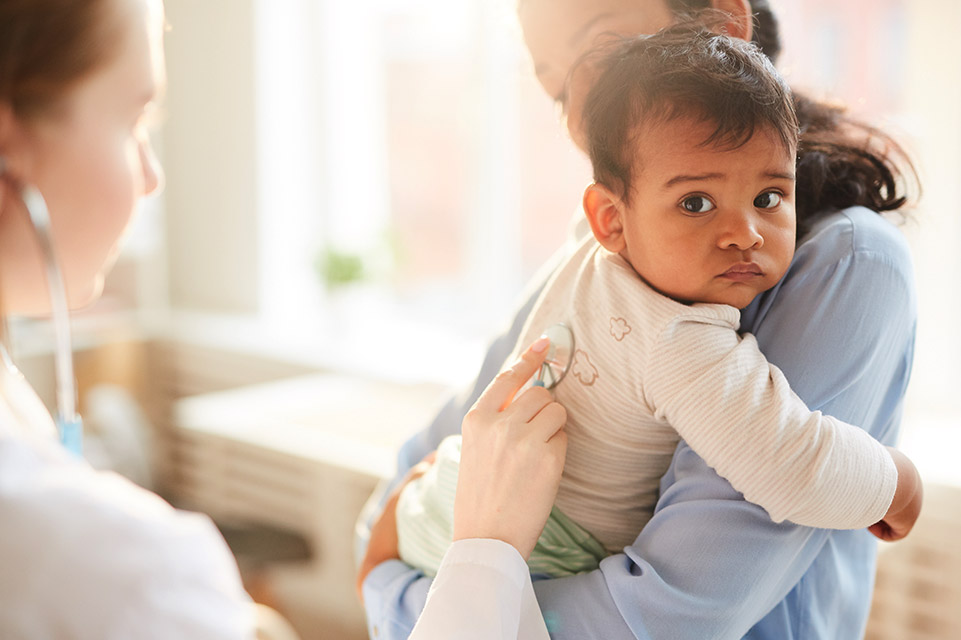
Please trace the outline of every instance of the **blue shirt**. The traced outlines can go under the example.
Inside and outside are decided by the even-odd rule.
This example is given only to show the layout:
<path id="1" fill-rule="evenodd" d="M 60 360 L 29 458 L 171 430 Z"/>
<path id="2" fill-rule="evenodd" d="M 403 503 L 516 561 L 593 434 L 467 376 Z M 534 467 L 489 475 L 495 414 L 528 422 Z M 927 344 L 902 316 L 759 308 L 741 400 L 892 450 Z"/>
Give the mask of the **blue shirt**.
<path id="1" fill-rule="evenodd" d="M 535 591 L 553 639 L 631 638 L 793 640 L 862 637 L 872 595 L 876 545 L 868 532 L 819 530 L 772 522 L 762 508 L 748 502 L 682 441 L 661 484 L 661 495 L 653 517 L 630 548 L 603 560 L 598 570 L 572 577 L 535 582 Z M 864 428 L 887 445 L 896 441 L 912 359 L 916 320 L 916 302 L 911 258 L 902 234 L 878 214 L 863 208 L 852 208 L 823 217 L 803 240 L 784 279 L 742 311 L 742 330 L 754 333 L 765 356 L 783 371 L 795 392 L 813 409 Z M 406 638 L 424 604 L 430 580 L 399 561 L 388 561 L 373 569 L 363 585 L 371 638 Z M 408 441 L 400 452 L 398 479 L 447 435 L 459 432 L 462 417 L 503 364 L 533 303 L 533 297 L 519 313 L 510 331 L 491 346 L 474 389 L 467 397 L 451 400 L 429 427 Z"/>

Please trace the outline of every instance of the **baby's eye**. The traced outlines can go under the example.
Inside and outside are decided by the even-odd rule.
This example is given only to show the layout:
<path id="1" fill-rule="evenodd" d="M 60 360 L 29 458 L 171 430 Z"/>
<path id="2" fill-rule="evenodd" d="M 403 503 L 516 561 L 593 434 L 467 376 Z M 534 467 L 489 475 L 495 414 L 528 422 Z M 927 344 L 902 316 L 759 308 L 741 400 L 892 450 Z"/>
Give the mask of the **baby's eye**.
<path id="1" fill-rule="evenodd" d="M 686 211 L 690 213 L 700 214 L 708 212 L 715 208 L 714 204 L 705 196 L 697 195 L 686 197 L 681 203 L 681 207 Z"/>
<path id="2" fill-rule="evenodd" d="M 782 196 L 776 192 L 765 192 L 756 197 L 754 201 L 754 206 L 761 209 L 772 209 L 777 207 L 782 202 Z"/>

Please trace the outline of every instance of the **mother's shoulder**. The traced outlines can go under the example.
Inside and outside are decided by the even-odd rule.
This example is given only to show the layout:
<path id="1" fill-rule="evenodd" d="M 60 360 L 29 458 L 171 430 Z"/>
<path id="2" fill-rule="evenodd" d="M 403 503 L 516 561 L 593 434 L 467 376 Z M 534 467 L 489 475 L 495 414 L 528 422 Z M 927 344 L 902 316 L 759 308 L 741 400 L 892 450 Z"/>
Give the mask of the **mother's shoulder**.
<path id="1" fill-rule="evenodd" d="M 887 262 L 910 264 L 910 252 L 905 236 L 897 226 L 875 211 L 860 206 L 853 207 L 827 214 L 815 223 L 799 244 L 797 248 L 797 257 L 801 258 L 805 255 L 818 261 L 833 260 L 840 261 L 858 256 L 879 258 Z"/>

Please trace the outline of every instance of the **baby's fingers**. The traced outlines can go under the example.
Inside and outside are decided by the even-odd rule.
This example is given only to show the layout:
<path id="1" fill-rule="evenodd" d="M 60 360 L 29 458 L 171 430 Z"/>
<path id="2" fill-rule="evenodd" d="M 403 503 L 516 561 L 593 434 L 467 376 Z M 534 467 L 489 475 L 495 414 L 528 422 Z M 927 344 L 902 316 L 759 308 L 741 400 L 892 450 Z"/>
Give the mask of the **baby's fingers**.
<path id="1" fill-rule="evenodd" d="M 870 533 L 882 541 L 891 542 L 899 540 L 905 537 L 906 533 L 902 533 L 896 530 L 888 523 L 882 520 L 868 527 Z"/>

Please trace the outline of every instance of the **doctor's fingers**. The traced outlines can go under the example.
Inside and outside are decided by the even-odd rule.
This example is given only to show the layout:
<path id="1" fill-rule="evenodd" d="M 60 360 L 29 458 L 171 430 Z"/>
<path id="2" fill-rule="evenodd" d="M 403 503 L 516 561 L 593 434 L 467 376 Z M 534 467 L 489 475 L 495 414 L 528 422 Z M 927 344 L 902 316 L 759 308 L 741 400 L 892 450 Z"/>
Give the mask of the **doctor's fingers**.
<path id="1" fill-rule="evenodd" d="M 475 404 L 473 409 L 483 413 L 495 413 L 503 410 L 509 406 L 517 393 L 539 368 L 546 358 L 549 341 L 546 337 L 541 337 L 532 344 L 510 368 L 499 373 L 481 395 Z"/>
<path id="2" fill-rule="evenodd" d="M 556 404 L 551 393 L 542 387 L 533 386 L 525 390 L 505 409 L 501 413 L 502 417 L 515 423 L 520 422 L 529 422 L 551 404 Z"/>
<path id="3" fill-rule="evenodd" d="M 566 450 L 566 435 L 565 430 L 567 415 L 566 410 L 560 403 L 552 402 L 541 409 L 529 422 L 530 436 L 538 441 L 551 442 Z"/>

